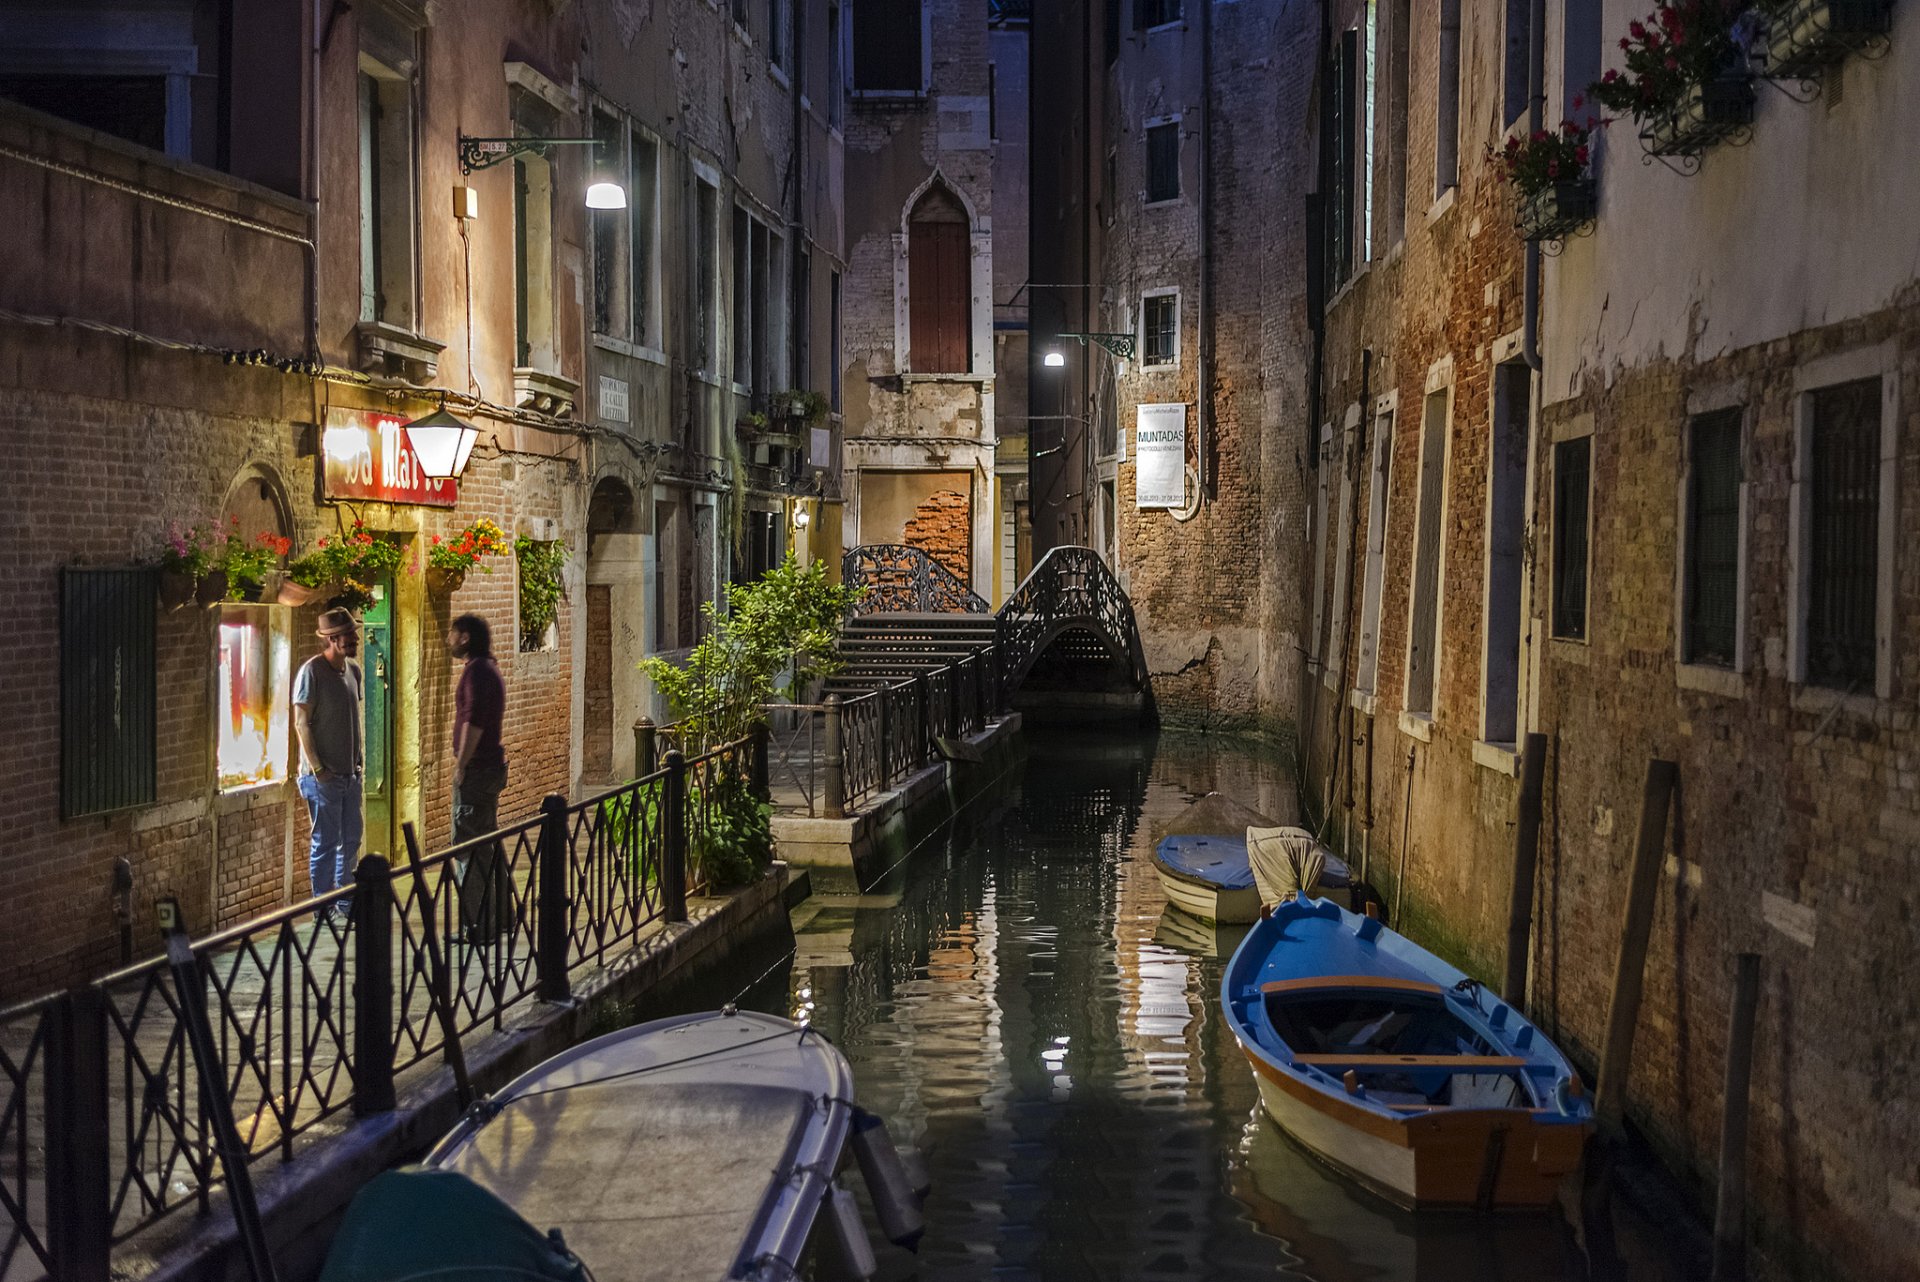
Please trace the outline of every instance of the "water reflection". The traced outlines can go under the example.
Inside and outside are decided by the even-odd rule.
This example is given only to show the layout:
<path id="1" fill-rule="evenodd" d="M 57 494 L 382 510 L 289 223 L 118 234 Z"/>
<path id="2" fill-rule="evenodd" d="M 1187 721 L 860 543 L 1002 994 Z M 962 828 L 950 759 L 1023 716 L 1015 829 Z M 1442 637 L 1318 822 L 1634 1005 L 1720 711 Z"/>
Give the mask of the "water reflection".
<path id="1" fill-rule="evenodd" d="M 885 1249 L 883 1278 L 1308 1278 L 1320 1281 L 1580 1278 L 1564 1226 L 1552 1217 L 1413 1217 L 1352 1188 L 1293 1145 L 1259 1113 L 1252 1076 L 1216 1010 L 1220 971 L 1245 928 L 1212 928 L 1170 912 L 1147 861 L 1155 828 L 1204 792 L 1220 790 L 1284 823 L 1295 813 L 1290 784 L 1279 761 L 1219 740 L 1125 739 L 1036 739 L 1027 765 L 994 803 L 975 807 L 865 896 L 816 897 L 795 910 L 798 949 L 787 996 L 790 1011 L 829 1033 L 851 1058 L 862 1103 L 888 1116 L 896 1139 L 924 1149 L 935 1184 L 919 1256 Z"/>

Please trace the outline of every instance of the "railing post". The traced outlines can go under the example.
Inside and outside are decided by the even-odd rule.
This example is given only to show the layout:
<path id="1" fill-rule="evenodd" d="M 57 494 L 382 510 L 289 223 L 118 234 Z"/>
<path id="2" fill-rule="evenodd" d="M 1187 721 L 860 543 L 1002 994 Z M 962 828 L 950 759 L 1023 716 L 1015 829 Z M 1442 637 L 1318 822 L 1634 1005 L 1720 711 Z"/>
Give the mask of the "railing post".
<path id="1" fill-rule="evenodd" d="M 649 717 L 642 716 L 635 723 L 633 729 L 635 740 L 635 778 L 643 778 L 657 770 L 656 742 L 657 728 Z"/>
<path id="2" fill-rule="evenodd" d="M 536 995 L 541 1000 L 553 1002 L 565 1001 L 571 995 L 568 974 L 567 879 L 567 799 L 556 794 L 547 796 L 542 803 L 543 820 L 537 849 L 536 958 L 537 984 Z"/>
<path id="3" fill-rule="evenodd" d="M 988 718 L 987 665 L 985 652 L 977 651 L 969 658 L 973 679 L 976 729 L 982 731 L 986 729 Z"/>
<path id="4" fill-rule="evenodd" d="M 828 695 L 825 701 L 823 804 L 826 818 L 840 819 L 845 817 L 846 799 L 842 703 L 838 695 Z M 884 759 L 884 735 L 881 753 Z M 881 722 L 884 727 L 884 710 Z"/>
<path id="5" fill-rule="evenodd" d="M 661 853 L 661 879 L 664 921 L 672 923 L 685 922 L 688 918 L 686 901 L 687 895 L 688 844 L 687 821 L 687 773 L 684 755 L 676 749 L 670 749 L 665 756 L 666 775 L 662 796 L 662 819 L 663 849 Z"/>
<path id="6" fill-rule="evenodd" d="M 366 855 L 357 864 L 352 905 L 355 958 L 354 989 L 354 1063 L 352 1110 L 361 1117 L 393 1110 L 397 1106 L 394 1086 L 392 917 L 394 897 L 389 862 L 380 855 Z"/>
<path id="7" fill-rule="evenodd" d="M 878 716 L 878 738 L 876 791 L 885 791 L 891 784 L 891 750 L 890 729 L 893 686 L 883 681 L 877 692 Z"/>
<path id="8" fill-rule="evenodd" d="M 770 802 L 770 773 L 769 769 L 770 725 L 762 723 L 753 730 L 750 763 L 750 785 L 753 795 L 763 802 Z"/>
<path id="9" fill-rule="evenodd" d="M 994 706 L 996 712 L 1004 712 L 1007 706 L 1005 685 L 1006 675 L 1004 668 L 1007 650 L 1006 639 L 1006 620 L 1003 614 L 995 614 L 995 635 L 993 645 L 994 660 L 993 664 Z"/>
<path id="10" fill-rule="evenodd" d="M 959 689 L 960 665 L 957 661 L 947 665 L 947 720 L 946 729 L 948 736 L 956 739 L 962 737 L 962 728 L 960 718 L 960 693 Z"/>
<path id="11" fill-rule="evenodd" d="M 61 1282 L 107 1282 L 110 1275 L 112 1160 L 107 1120 L 108 1109 L 105 1000 L 98 988 L 89 985 L 55 999 L 46 1016 L 44 1048 L 47 1205 L 47 1247 L 52 1260 L 51 1276 Z"/>
<path id="12" fill-rule="evenodd" d="M 915 753 L 913 768 L 917 770 L 929 757 L 929 724 L 931 717 L 929 682 L 924 669 L 914 673 L 913 682 L 915 709 L 915 735 L 914 739 Z"/>

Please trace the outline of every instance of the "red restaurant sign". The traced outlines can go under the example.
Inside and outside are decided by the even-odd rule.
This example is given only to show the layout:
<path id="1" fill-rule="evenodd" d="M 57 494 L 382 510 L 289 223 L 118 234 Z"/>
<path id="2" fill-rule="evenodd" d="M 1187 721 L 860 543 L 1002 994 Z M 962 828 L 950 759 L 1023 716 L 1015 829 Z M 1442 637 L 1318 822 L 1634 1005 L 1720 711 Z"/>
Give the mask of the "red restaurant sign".
<path id="1" fill-rule="evenodd" d="M 323 431 L 323 498 L 327 500 L 353 499 L 452 508 L 458 503 L 458 483 L 454 480 L 434 480 L 425 476 L 402 428 L 404 419 L 377 416 L 367 424 L 333 424 Z"/>

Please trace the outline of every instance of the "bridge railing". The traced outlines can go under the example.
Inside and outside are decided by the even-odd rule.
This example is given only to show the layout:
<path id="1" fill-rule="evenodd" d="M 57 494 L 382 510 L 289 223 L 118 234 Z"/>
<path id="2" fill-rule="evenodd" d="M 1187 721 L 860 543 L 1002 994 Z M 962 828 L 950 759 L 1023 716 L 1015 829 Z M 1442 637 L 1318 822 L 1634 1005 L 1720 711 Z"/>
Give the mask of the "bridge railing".
<path id="1" fill-rule="evenodd" d="M 1008 685 L 1017 685 L 1044 649 L 1064 628 L 1079 627 L 1096 633 L 1114 653 L 1125 657 L 1136 686 L 1151 697 L 1150 681 L 1131 601 L 1099 553 L 1087 547 L 1063 546 L 1051 549 L 998 611 L 1000 643 L 1004 649 L 1001 674 Z"/>
<path id="2" fill-rule="evenodd" d="M 920 548 L 903 544 L 866 544 L 847 550 L 842 557 L 842 578 L 847 585 L 865 587 L 868 591 L 854 611 L 856 615 L 883 612 L 946 612 L 990 614 L 991 605 L 937 559 Z"/>
<path id="3" fill-rule="evenodd" d="M 250 1164 L 293 1155 L 297 1140 L 342 1113 L 370 1114 L 394 1108 L 394 1075 L 444 1053 L 447 1026 L 459 1036 L 503 1027 L 508 1013 L 535 998 L 565 1000 L 575 971 L 601 963 L 656 922 L 686 919 L 686 897 L 706 889 L 698 855 L 719 825 L 716 798 L 728 782 L 756 779 L 755 742 L 744 740 L 689 758 L 670 751 L 663 769 L 577 803 L 550 795 L 535 816 L 396 868 L 374 855 L 361 861 L 354 884 L 208 936 L 191 946 L 216 1053 L 214 1092 L 228 1101 Z M 106 1282 L 113 1247 L 186 1206 L 206 1211 L 221 1177 L 201 1088 L 202 1066 L 188 1050 L 180 991 L 164 958 L 155 958 L 75 989 L 0 1012 L 0 1279 L 70 1278 Z"/>

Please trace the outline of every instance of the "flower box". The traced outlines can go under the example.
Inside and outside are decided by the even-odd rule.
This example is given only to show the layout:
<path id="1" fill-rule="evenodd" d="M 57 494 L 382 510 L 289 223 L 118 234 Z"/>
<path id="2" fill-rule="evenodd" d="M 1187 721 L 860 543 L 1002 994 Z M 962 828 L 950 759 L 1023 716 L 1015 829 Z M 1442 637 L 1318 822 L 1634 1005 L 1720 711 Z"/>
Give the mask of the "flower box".
<path id="1" fill-rule="evenodd" d="M 218 604 L 226 598 L 228 586 L 228 575 L 224 569 L 212 569 L 196 581 L 194 591 L 195 600 L 201 605 L 210 607 Z"/>
<path id="2" fill-rule="evenodd" d="M 1755 100 L 1751 78 L 1729 76 L 1691 85 L 1677 103 L 1665 113 L 1650 118 L 1639 135 L 1647 153 L 1652 156 L 1696 156 L 1716 144 L 1743 134 L 1752 124 Z"/>
<path id="3" fill-rule="evenodd" d="M 1573 180 L 1553 183 L 1526 196 L 1520 202 L 1516 218 L 1516 229 L 1523 240 L 1531 241 L 1563 241 L 1596 216 L 1596 187 L 1594 177 L 1588 176 Z"/>
<path id="4" fill-rule="evenodd" d="M 338 591 L 336 583 L 325 582 L 312 586 L 297 583 L 289 578 L 282 578 L 277 587 L 275 599 L 278 604 L 287 606 L 300 607 L 324 600 Z"/>
<path id="5" fill-rule="evenodd" d="M 195 599 L 196 581 L 192 575 L 183 571 L 162 568 L 158 575 L 158 594 L 162 609 L 169 611 L 178 610 Z"/>
<path id="6" fill-rule="evenodd" d="M 1815 78 L 1823 68 L 1869 46 L 1884 42 L 1891 29 L 1892 0 L 1790 0 L 1769 13 L 1767 35 L 1767 73 L 1770 78 L 1808 80 Z"/>

